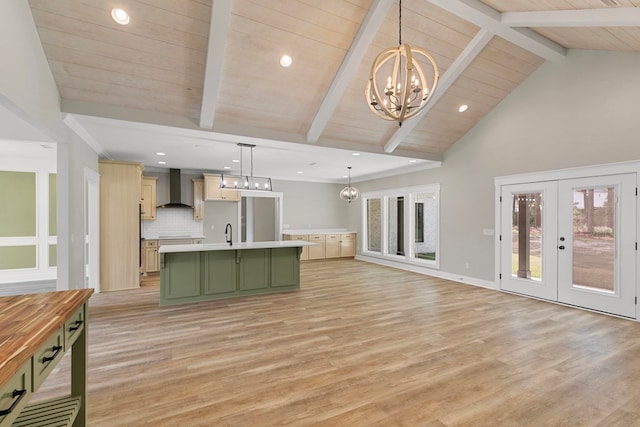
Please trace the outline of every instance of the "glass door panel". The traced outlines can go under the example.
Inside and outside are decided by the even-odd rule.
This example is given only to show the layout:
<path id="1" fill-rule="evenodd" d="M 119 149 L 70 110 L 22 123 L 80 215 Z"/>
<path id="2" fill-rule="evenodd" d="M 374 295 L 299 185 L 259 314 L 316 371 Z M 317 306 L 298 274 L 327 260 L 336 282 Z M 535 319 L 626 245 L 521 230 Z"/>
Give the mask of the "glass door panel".
<path id="1" fill-rule="evenodd" d="M 547 299 L 555 299 L 557 295 L 557 282 L 555 252 L 554 246 L 557 232 L 557 222 L 555 213 L 557 196 L 557 184 L 553 182 L 503 186 L 502 191 L 502 258 L 501 285 L 502 289 Z"/>
<path id="2" fill-rule="evenodd" d="M 615 294 L 615 282 L 614 278 L 615 266 L 615 213 L 615 187 L 597 187 L 595 188 L 573 189 L 573 225 L 572 229 L 573 271 L 572 287 L 577 287 Z"/>
<path id="3" fill-rule="evenodd" d="M 437 261 L 438 227 L 438 212 L 437 193 L 426 193 L 415 193 L 413 207 L 415 228 L 414 229 L 414 245 L 413 256 L 418 259 L 428 261 Z"/>
<path id="4" fill-rule="evenodd" d="M 559 190 L 558 291 L 558 300 L 565 303 L 629 317 L 635 317 L 635 209 L 635 174 L 627 174 L 576 179 L 560 181 Z"/>

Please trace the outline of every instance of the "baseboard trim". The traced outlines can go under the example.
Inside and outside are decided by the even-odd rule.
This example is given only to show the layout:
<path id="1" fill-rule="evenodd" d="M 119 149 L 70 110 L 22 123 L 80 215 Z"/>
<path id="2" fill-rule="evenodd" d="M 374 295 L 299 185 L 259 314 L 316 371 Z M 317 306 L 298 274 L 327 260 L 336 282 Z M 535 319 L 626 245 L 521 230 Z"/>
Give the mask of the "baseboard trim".
<path id="1" fill-rule="evenodd" d="M 496 283 L 489 281 L 468 276 L 454 274 L 428 268 L 413 264 L 398 262 L 382 258 L 372 257 L 364 255 L 356 255 L 355 259 L 358 260 L 386 266 L 403 270 L 440 278 L 471 285 L 493 290 L 499 290 Z"/>

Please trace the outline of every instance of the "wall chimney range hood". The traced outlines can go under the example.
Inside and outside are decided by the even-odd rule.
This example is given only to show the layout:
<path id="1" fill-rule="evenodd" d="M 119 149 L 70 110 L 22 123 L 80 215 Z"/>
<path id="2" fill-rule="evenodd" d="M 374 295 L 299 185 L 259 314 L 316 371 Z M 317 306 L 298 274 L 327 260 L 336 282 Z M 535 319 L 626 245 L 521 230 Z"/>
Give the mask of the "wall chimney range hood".
<path id="1" fill-rule="evenodd" d="M 156 207 L 161 208 L 194 208 L 189 205 L 182 202 L 181 195 L 181 169 L 170 169 L 169 178 L 169 202 Z"/>

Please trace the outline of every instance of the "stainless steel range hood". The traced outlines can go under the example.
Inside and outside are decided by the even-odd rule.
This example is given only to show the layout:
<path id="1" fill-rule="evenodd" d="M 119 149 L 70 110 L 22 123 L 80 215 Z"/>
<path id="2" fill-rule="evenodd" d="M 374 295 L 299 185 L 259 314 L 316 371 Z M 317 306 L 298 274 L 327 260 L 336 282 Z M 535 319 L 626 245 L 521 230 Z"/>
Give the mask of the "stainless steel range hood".
<path id="1" fill-rule="evenodd" d="M 181 195 L 181 169 L 170 169 L 169 178 L 169 202 L 165 204 L 157 206 L 159 208 L 194 208 L 189 205 L 182 202 Z"/>

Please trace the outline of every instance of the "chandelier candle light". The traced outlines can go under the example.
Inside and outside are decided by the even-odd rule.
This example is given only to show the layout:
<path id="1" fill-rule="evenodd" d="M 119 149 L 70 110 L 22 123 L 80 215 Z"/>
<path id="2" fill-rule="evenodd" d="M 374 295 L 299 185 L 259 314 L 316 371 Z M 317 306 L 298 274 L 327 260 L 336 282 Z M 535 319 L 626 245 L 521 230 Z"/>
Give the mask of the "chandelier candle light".
<path id="1" fill-rule="evenodd" d="M 348 168 L 349 173 L 348 176 L 349 181 L 348 182 L 348 186 L 344 188 L 340 191 L 340 198 L 345 201 L 349 203 L 358 199 L 360 195 L 360 191 L 356 188 L 351 186 L 351 181 L 350 172 L 352 168 L 350 165 Z"/>
<path id="2" fill-rule="evenodd" d="M 251 190 L 272 191 L 271 179 L 267 177 L 253 177 L 253 150 L 255 146 L 254 144 L 237 143 L 240 148 L 240 175 L 226 174 L 221 174 L 220 184 L 220 188 L 225 188 Z M 243 147 L 249 147 L 251 154 L 251 168 L 250 175 L 248 176 L 243 175 Z"/>
<path id="3" fill-rule="evenodd" d="M 403 121 L 417 115 L 427 104 L 435 91 L 439 78 L 439 71 L 434 59 L 426 50 L 409 46 L 402 43 L 401 21 L 402 17 L 402 0 L 399 0 L 399 47 L 385 49 L 377 56 L 372 66 L 371 75 L 366 86 L 365 95 L 371 111 L 382 119 L 398 122 L 400 127 Z M 432 70 L 426 75 L 421 62 L 431 66 Z"/>

